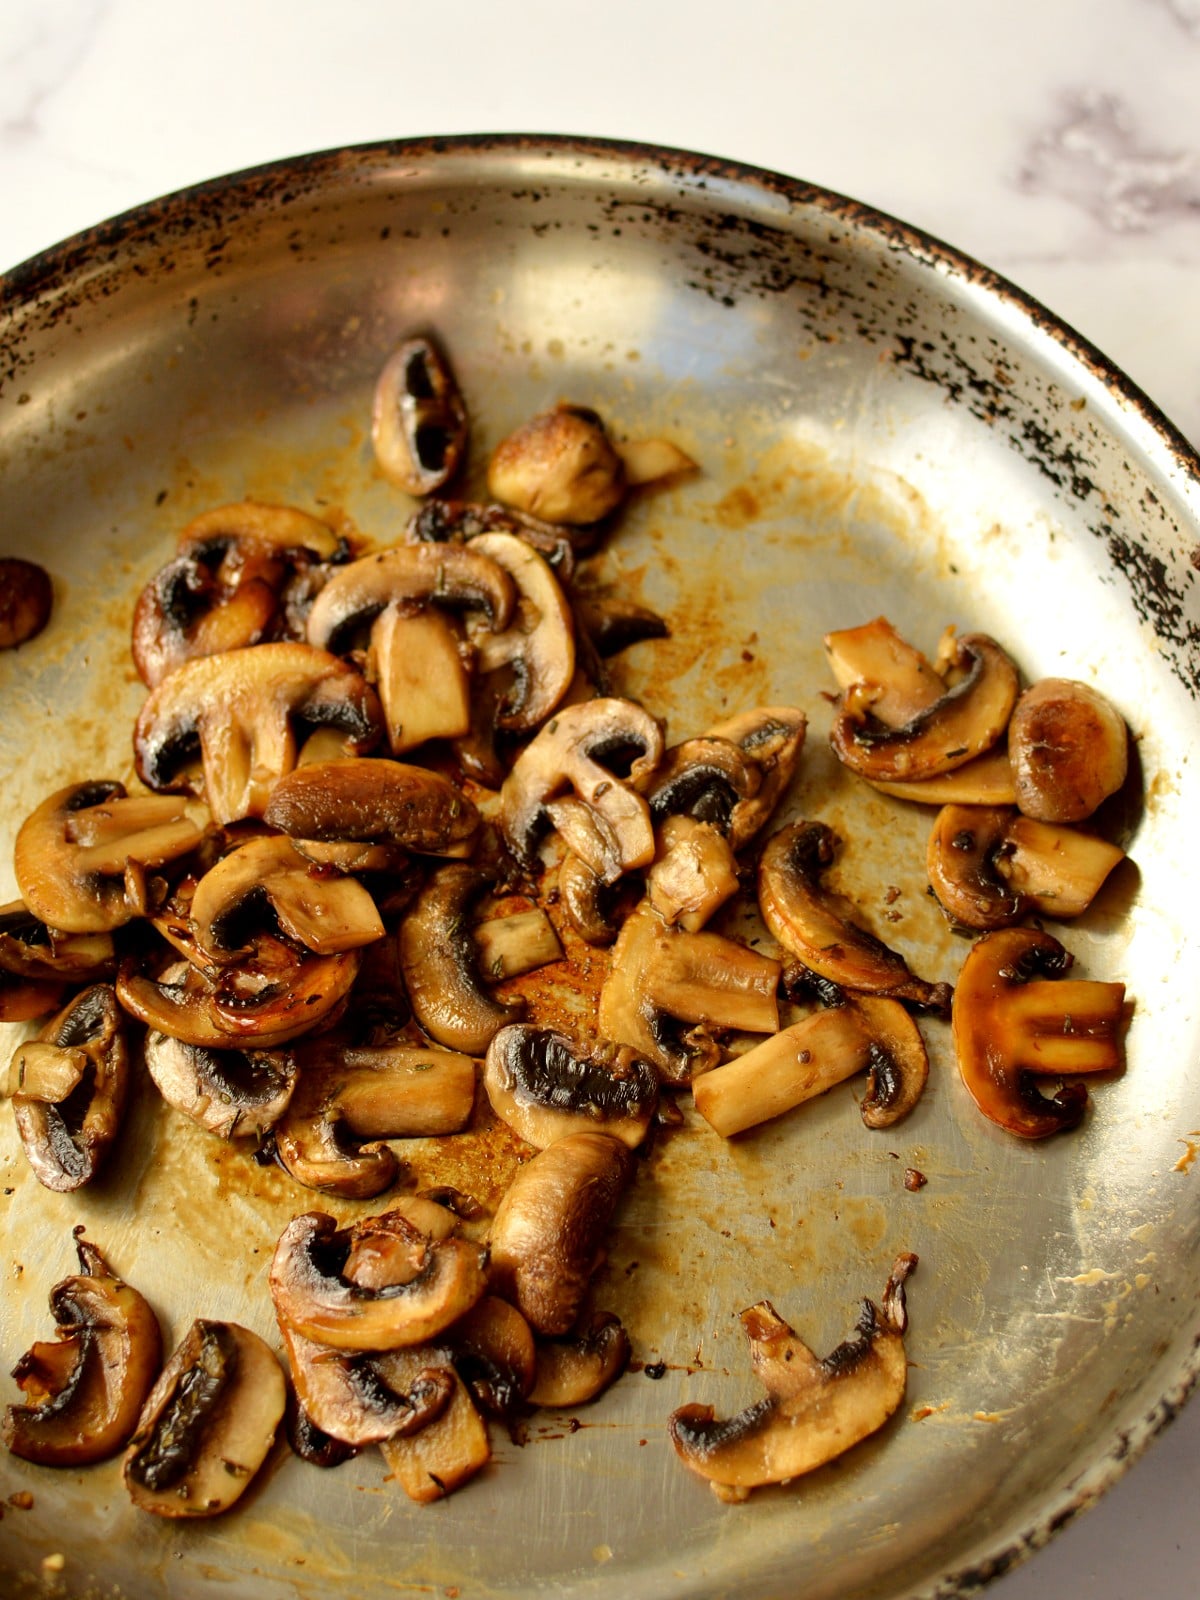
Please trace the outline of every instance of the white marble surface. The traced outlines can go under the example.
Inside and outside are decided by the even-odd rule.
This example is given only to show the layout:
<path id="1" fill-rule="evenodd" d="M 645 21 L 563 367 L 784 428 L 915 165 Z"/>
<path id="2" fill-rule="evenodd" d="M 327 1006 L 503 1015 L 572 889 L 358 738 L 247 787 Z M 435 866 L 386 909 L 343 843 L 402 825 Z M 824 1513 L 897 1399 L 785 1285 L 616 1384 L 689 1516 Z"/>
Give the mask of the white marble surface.
<path id="1" fill-rule="evenodd" d="M 323 147 L 416 134 L 522 130 L 597 134 L 695 148 L 782 170 L 858 197 L 948 239 L 1018 281 L 1125 367 L 1193 441 L 1200 443 L 1200 325 L 1193 287 L 1200 279 L 1200 0 L 906 0 L 850 0 L 818 7 L 805 0 L 738 0 L 732 5 L 664 0 L 463 0 L 440 6 L 425 0 L 1 0 L 0 22 L 0 268 L 110 214 L 220 172 Z M 1192 1487 L 1200 1470 L 1200 1407 L 1193 1406 L 1116 1489 L 1036 1558 L 989 1590 L 1000 1600 L 1173 1600 L 1192 1589 L 1200 1562 L 1200 1529 Z"/>

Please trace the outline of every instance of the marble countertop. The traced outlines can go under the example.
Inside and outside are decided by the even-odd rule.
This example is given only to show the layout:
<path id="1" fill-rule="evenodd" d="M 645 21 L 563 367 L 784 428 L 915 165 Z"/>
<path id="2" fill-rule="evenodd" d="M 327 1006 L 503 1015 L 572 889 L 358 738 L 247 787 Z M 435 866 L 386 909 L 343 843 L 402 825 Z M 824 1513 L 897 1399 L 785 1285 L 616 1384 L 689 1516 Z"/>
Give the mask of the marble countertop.
<path id="1" fill-rule="evenodd" d="M 1122 365 L 1194 443 L 1200 444 L 1200 325 L 1193 288 L 1200 272 L 1200 0 L 1012 0 L 988 7 L 940 0 L 861 0 L 818 8 L 797 0 L 741 0 L 733 7 L 665 0 L 608 0 L 602 7 L 565 0 L 461 0 L 453 9 L 407 0 L 205 0 L 203 7 L 144 0 L 4 0 L 0 44 L 0 268 L 13 265 L 75 231 L 165 192 L 225 172 L 305 151 L 417 134 L 556 130 L 698 149 L 783 171 L 859 198 L 944 238 L 1015 280 Z M 1114 1490 L 1033 1560 L 992 1587 L 996 1600 L 1177 1600 L 1200 1566 L 1200 1531 L 1192 1487 L 1200 1473 L 1200 1407 L 1191 1407 Z"/>

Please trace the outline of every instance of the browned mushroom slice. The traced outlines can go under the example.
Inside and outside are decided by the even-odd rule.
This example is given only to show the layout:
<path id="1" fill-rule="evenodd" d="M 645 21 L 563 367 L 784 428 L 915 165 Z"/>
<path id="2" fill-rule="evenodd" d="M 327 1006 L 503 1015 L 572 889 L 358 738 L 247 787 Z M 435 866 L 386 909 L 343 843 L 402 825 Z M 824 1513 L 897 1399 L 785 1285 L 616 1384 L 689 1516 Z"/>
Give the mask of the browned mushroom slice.
<path id="1" fill-rule="evenodd" d="M 657 855 L 647 874 L 646 887 L 650 903 L 668 926 L 678 926 L 687 932 L 699 932 L 721 906 L 736 894 L 740 886 L 735 855 L 727 839 L 713 824 L 686 815 L 667 817 L 659 829 Z"/>
<path id="2" fill-rule="evenodd" d="M 865 1299 L 855 1333 L 820 1361 L 766 1300 L 741 1313 L 755 1374 L 767 1392 L 764 1398 L 727 1421 L 717 1421 L 710 1405 L 688 1404 L 674 1412 L 669 1421 L 670 1436 L 681 1461 L 710 1484 L 720 1499 L 743 1500 L 754 1487 L 784 1482 L 823 1466 L 880 1428 L 896 1412 L 905 1394 L 907 1364 L 903 1340 L 907 1325 L 904 1283 L 918 1263 L 911 1253 L 897 1257 L 886 1285 L 881 1309 Z"/>
<path id="3" fill-rule="evenodd" d="M 545 559 L 519 536 L 504 532 L 483 533 L 473 541 L 471 549 L 494 561 L 511 576 L 518 596 L 515 620 L 505 631 L 480 633 L 475 640 L 478 666 L 481 673 L 504 673 L 509 681 L 496 713 L 499 727 L 524 732 L 539 726 L 563 700 L 571 686 L 575 671 L 576 655 L 572 612 L 560 584 Z"/>
<path id="4" fill-rule="evenodd" d="M 280 1237 L 270 1269 L 270 1287 L 277 1314 L 306 1337 L 342 1351 L 388 1350 L 420 1344 L 436 1336 L 470 1308 L 486 1290 L 485 1251 L 467 1240 L 452 1236 L 434 1242 L 399 1217 L 397 1224 L 408 1230 L 407 1249 L 399 1271 L 395 1252 L 385 1257 L 384 1281 L 377 1287 L 363 1286 L 346 1276 L 347 1260 L 362 1230 L 379 1222 L 370 1218 L 339 1232 L 334 1219 L 320 1212 L 295 1217 Z"/>
<path id="5" fill-rule="evenodd" d="M 484 1070 L 484 1086 L 494 1111 L 520 1138 L 541 1149 L 567 1134 L 591 1127 L 609 1134 L 633 1149 L 644 1141 L 658 1101 L 658 1079 L 652 1067 L 628 1049 L 598 1042 L 588 1051 L 554 1030 L 518 1024 L 501 1029 L 489 1044 Z"/>
<path id="6" fill-rule="evenodd" d="M 777 992 L 780 964 L 714 932 L 689 933 L 667 927 L 645 900 L 624 922 L 599 1000 L 598 1029 L 603 1038 L 628 1046 L 653 1064 L 666 1082 L 688 1082 L 695 1072 L 716 1064 L 717 1048 L 681 1037 L 673 1022 L 772 1034 L 778 1029 Z"/>
<path id="7" fill-rule="evenodd" d="M 486 533 L 498 532 L 515 535 L 544 557 L 562 583 L 569 583 L 574 575 L 576 546 L 582 542 L 576 530 L 547 522 L 501 504 L 463 502 L 432 498 L 421 505 L 411 518 L 405 530 L 406 541 L 417 543 L 466 543 Z"/>
<path id="8" fill-rule="evenodd" d="M 758 904 L 767 927 L 780 944 L 813 971 L 851 990 L 887 995 L 936 1010 L 944 1010 L 949 1002 L 948 985 L 931 983 L 913 975 L 902 957 L 857 922 L 857 910 L 849 899 L 825 888 L 820 879 L 835 855 L 835 835 L 820 822 L 796 822 L 772 835 L 761 856 L 758 877 Z"/>
<path id="9" fill-rule="evenodd" d="M 1113 705 L 1086 683 L 1049 677 L 1034 684 L 1021 695 L 1012 713 L 1009 731 L 1009 756 L 1013 768 L 1016 803 L 1025 815 L 1051 824 L 1082 821 L 1125 782 L 1128 763 L 1128 729 Z"/>
<path id="10" fill-rule="evenodd" d="M 138 773 L 151 789 L 205 793 L 214 821 L 222 825 L 249 816 L 262 816 L 275 780 L 296 766 L 299 729 L 330 725 L 344 734 L 346 754 L 366 753 L 378 740 L 383 727 L 378 700 L 359 672 L 325 651 L 300 642 L 282 641 L 185 661 L 150 693 L 136 722 L 134 742 Z"/>
<path id="11" fill-rule="evenodd" d="M 562 959 L 563 951 L 552 924 L 544 911 L 535 907 L 487 918 L 472 927 L 472 938 L 476 946 L 478 970 L 492 983 L 529 972 Z"/>
<path id="12" fill-rule="evenodd" d="M 592 1277 L 603 1255 L 603 1242 L 621 1196 L 632 1175 L 635 1162 L 627 1146 L 604 1132 L 574 1132 L 550 1144 L 517 1172 L 495 1213 L 490 1234 L 490 1281 L 494 1291 L 517 1306 L 536 1333 L 565 1335 L 574 1325 Z"/>
<path id="13" fill-rule="evenodd" d="M 559 866 L 557 884 L 561 900 L 573 927 L 587 943 L 598 946 L 610 945 L 617 938 L 618 928 L 612 916 L 607 887 L 596 873 L 573 852 L 568 851 Z"/>
<path id="14" fill-rule="evenodd" d="M 453 1493 L 481 1471 L 492 1458 L 487 1425 L 462 1379 L 453 1372 L 453 1394 L 443 1414 L 414 1434 L 394 1436 L 381 1442 L 380 1449 L 391 1475 L 413 1501 L 426 1505 Z M 421 1372 L 449 1361 L 450 1351 L 437 1344 L 382 1352 L 374 1364 L 390 1388 L 402 1392 L 411 1387 Z"/>
<path id="15" fill-rule="evenodd" d="M 488 490 L 498 500 L 549 522 L 571 525 L 592 525 L 620 505 L 626 491 L 624 463 L 611 442 L 599 416 L 588 408 L 563 404 L 535 417 L 507 437 L 494 450 L 488 466 Z"/>
<path id="16" fill-rule="evenodd" d="M 308 1187 L 353 1198 L 370 1198 L 390 1186 L 399 1171 L 398 1161 L 382 1140 L 459 1132 L 471 1120 L 476 1088 L 475 1064 L 470 1057 L 439 1050 L 398 1045 L 376 1048 L 353 1048 L 331 1039 L 303 1046 L 300 1082 L 275 1131 L 277 1157 L 294 1178 Z"/>
<path id="17" fill-rule="evenodd" d="M 955 769 L 994 746 L 1004 733 L 1017 696 L 1018 682 L 1014 663 L 994 640 L 983 634 L 969 634 L 951 642 L 946 669 L 956 679 L 939 699 L 898 728 L 890 727 L 872 714 L 876 685 L 853 685 L 842 697 L 831 731 L 831 743 L 839 759 L 854 772 L 870 780 L 920 779 Z"/>
<path id="18" fill-rule="evenodd" d="M 292 507 L 242 501 L 203 513 L 182 531 L 176 556 L 162 567 L 142 590 L 133 614 L 132 651 L 135 665 L 146 686 L 153 687 L 186 659 L 248 646 L 291 634 L 296 620 L 289 614 L 297 594 L 319 585 L 323 565 L 344 553 L 344 542 L 329 524 Z"/>
<path id="19" fill-rule="evenodd" d="M 872 716 L 886 727 L 898 729 L 935 704 L 945 694 L 946 684 L 924 654 L 902 638 L 886 618 L 880 616 L 865 624 L 828 633 L 823 637 L 826 656 L 841 691 L 855 690 L 869 694 Z"/>
<path id="20" fill-rule="evenodd" d="M 447 1338 L 457 1371 L 484 1413 L 512 1423 L 518 1416 L 534 1382 L 537 1360 L 534 1335 L 522 1314 L 510 1303 L 494 1295 L 485 1295 L 448 1333 Z"/>
<path id="21" fill-rule="evenodd" d="M 1086 910 L 1110 872 L 1125 857 L 1121 848 L 1068 826 L 1042 823 L 1023 816 L 1013 808 L 945 806 L 936 818 L 927 850 L 927 870 L 934 893 L 950 919 L 966 928 L 991 929 L 1010 925 L 1030 910 L 1061 918 L 1075 917 Z"/>
<path id="22" fill-rule="evenodd" d="M 669 628 L 663 617 L 618 591 L 602 590 L 575 590 L 572 595 L 572 607 L 579 626 L 601 658 L 608 658 L 640 642 L 669 636 Z"/>
<path id="23" fill-rule="evenodd" d="M 386 759 L 364 757 L 302 764 L 276 784 L 263 816 L 268 825 L 300 841 L 353 841 L 393 845 L 421 854 L 455 854 L 470 844 L 480 824 L 476 807 L 447 779 L 430 770 Z"/>
<path id="24" fill-rule="evenodd" d="M 157 1375 L 162 1359 L 160 1330 L 152 1309 L 138 1292 L 112 1273 L 99 1250 L 81 1237 L 82 1229 L 75 1230 L 80 1273 L 56 1283 L 49 1297 L 56 1326 L 56 1343 L 34 1343 L 12 1372 L 28 1403 L 5 1408 L 3 1440 L 15 1455 L 45 1465 L 75 1467 L 102 1460 L 123 1448 L 133 1432 L 143 1403 Z"/>
<path id="25" fill-rule="evenodd" d="M 630 1355 L 629 1339 L 619 1319 L 611 1313 L 597 1313 L 565 1340 L 541 1340 L 537 1346 L 536 1378 L 528 1397 L 531 1404 L 543 1407 L 566 1408 L 589 1403 L 607 1389 L 624 1371 Z"/>
<path id="26" fill-rule="evenodd" d="M 222 1138 L 259 1138 L 277 1123 L 286 1109 L 297 1082 L 298 1065 L 291 1051 L 213 1049 L 189 1044 L 152 1029 L 147 1033 L 143 1053 L 148 1072 L 165 1100 L 207 1130 Z"/>
<path id="27" fill-rule="evenodd" d="M 130 1067 L 122 1015 L 112 987 L 97 983 L 82 992 L 41 1030 L 37 1041 L 64 1060 L 65 1073 L 57 1082 L 73 1084 L 62 1099 L 35 1098 L 26 1088 L 13 1094 L 12 1101 L 17 1127 L 25 1153 L 40 1183 L 57 1192 L 71 1192 L 90 1181 L 104 1160 L 120 1128 L 129 1088 Z M 43 1061 L 40 1066 L 43 1082 L 54 1082 Z M 28 1047 L 17 1046 L 15 1060 Z"/>
<path id="28" fill-rule="evenodd" d="M 874 788 L 896 798 L 937 806 L 952 804 L 990 806 L 1015 805 L 1015 784 L 1006 746 L 998 745 L 950 772 L 914 781 L 869 780 Z"/>
<path id="29" fill-rule="evenodd" d="M 185 813 L 185 801 L 171 796 L 128 797 L 120 783 L 100 781 L 69 785 L 48 797 L 21 825 L 14 848 L 14 870 L 24 902 L 33 916 L 51 927 L 73 934 L 107 932 L 128 923 L 136 913 L 127 893 L 126 874 L 129 862 L 155 868 L 189 853 L 201 840 L 201 830 Z"/>
<path id="30" fill-rule="evenodd" d="M 971 948 L 956 985 L 952 1017 L 956 1055 L 963 1082 L 986 1118 L 1024 1138 L 1041 1138 L 1075 1126 L 1084 1115 L 1089 1097 L 1080 1083 L 1067 1084 L 1049 1099 L 1035 1086 L 1034 1075 L 1067 1075 L 1119 1071 L 1123 1064 L 1122 1035 L 1125 987 L 1122 983 L 1064 978 L 1074 959 L 1055 938 L 1037 929 L 1008 929 L 987 934 Z"/>
<path id="31" fill-rule="evenodd" d="M 67 983 L 54 980 L 25 978 L 0 969 L 0 1022 L 22 1022 L 36 1020 L 47 1015 L 61 1006 L 69 990 Z"/>
<path id="32" fill-rule="evenodd" d="M 211 961 L 222 966 L 252 953 L 252 939 L 248 940 L 248 915 L 269 906 L 283 934 L 323 957 L 362 947 L 382 937 L 385 929 L 371 896 L 356 879 L 313 867 L 288 838 L 274 835 L 250 839 L 222 858 L 198 881 L 191 902 L 192 932 L 200 948 Z"/>
<path id="33" fill-rule="evenodd" d="M 443 1413 L 453 1396 L 455 1387 L 453 1372 L 446 1366 L 420 1368 L 405 1392 L 394 1391 L 381 1373 L 378 1360 L 369 1353 L 354 1354 L 336 1351 L 306 1338 L 281 1319 L 280 1328 L 296 1395 L 308 1419 L 327 1436 L 355 1449 L 419 1431 Z"/>
<path id="34" fill-rule="evenodd" d="M 735 806 L 756 794 L 762 783 L 762 774 L 732 740 L 705 735 L 668 748 L 655 768 L 647 774 L 641 785 L 656 825 L 672 816 L 685 816 L 714 825 L 727 837 Z"/>
<path id="35" fill-rule="evenodd" d="M 806 738 L 807 720 L 803 712 L 793 706 L 772 706 L 754 708 L 715 725 L 708 732 L 707 737 L 731 742 L 757 773 L 759 781 L 753 792 L 739 799 L 730 813 L 727 835 L 734 851 L 741 850 L 768 821 L 795 774 Z"/>
<path id="36" fill-rule="evenodd" d="M 467 912 L 493 882 L 489 873 L 464 863 L 445 866 L 435 872 L 400 927 L 400 956 L 405 982 L 415 1016 L 427 1033 L 439 1043 L 470 1055 L 482 1055 L 496 1030 L 523 1014 L 524 1002 L 500 1003 L 485 991 L 479 971 L 478 954 L 471 935 Z"/>
<path id="37" fill-rule="evenodd" d="M 115 970 L 115 947 L 111 932 L 71 934 L 42 922 L 18 899 L 0 908 L 0 971 L 21 977 L 52 982 L 82 984 L 111 978 Z"/>
<path id="38" fill-rule="evenodd" d="M 42 631 L 49 620 L 53 604 L 53 588 L 49 576 L 43 568 L 21 557 L 0 558 L 0 650 L 14 648 L 29 641 Z"/>
<path id="39" fill-rule="evenodd" d="M 569 847 L 606 883 L 613 882 L 621 873 L 649 864 L 654 854 L 654 839 L 648 804 L 634 789 L 639 779 L 658 764 L 663 750 L 661 724 L 635 703 L 618 699 L 598 698 L 560 710 L 520 754 L 502 788 L 499 819 L 508 844 L 523 865 L 532 866 L 539 827 L 548 819 L 564 836 Z M 607 765 L 637 751 L 625 782 Z"/>
<path id="40" fill-rule="evenodd" d="M 286 1385 L 279 1362 L 264 1341 L 251 1331 L 234 1323 L 197 1320 L 169 1359 L 146 1402 L 124 1460 L 124 1479 L 135 1506 L 161 1516 L 187 1518 L 218 1515 L 236 1502 L 267 1457 L 286 1407 Z"/>
<path id="41" fill-rule="evenodd" d="M 372 439 L 376 461 L 386 477 L 409 494 L 423 496 L 437 491 L 453 476 L 466 450 L 468 427 L 467 410 L 446 357 L 432 340 L 424 336 L 405 339 L 385 364 L 375 386 L 372 414 Z"/>
<path id="42" fill-rule="evenodd" d="M 834 1009 L 810 1015 L 693 1082 L 695 1106 L 717 1132 L 727 1138 L 784 1113 L 865 1069 L 870 1073 L 868 1093 L 862 1104 L 863 1121 L 870 1127 L 888 1127 L 909 1113 L 919 1098 L 928 1076 L 928 1058 L 918 1028 L 899 1001 L 862 995 Z"/>

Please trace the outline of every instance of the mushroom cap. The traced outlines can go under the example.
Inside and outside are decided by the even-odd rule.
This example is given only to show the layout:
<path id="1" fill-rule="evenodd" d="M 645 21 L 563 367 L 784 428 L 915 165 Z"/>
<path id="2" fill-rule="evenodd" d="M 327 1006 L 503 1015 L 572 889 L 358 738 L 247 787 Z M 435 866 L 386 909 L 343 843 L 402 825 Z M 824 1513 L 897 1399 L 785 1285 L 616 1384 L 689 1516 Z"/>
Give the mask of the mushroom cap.
<path id="1" fill-rule="evenodd" d="M 436 492 L 452 478 L 467 449 L 468 413 L 446 357 L 430 337 L 418 336 L 404 340 L 385 364 L 378 377 L 373 398 L 371 431 L 376 461 L 386 477 L 409 494 L 426 495 Z"/>
<path id="2" fill-rule="evenodd" d="M 1016 703 L 1009 726 L 1009 752 L 1017 804 L 1023 815 L 1052 824 L 1078 822 L 1090 816 L 1103 800 L 1123 786 L 1128 768 L 1128 729 L 1113 705 L 1085 682 L 1048 677 L 1027 688 Z"/>
<path id="3" fill-rule="evenodd" d="M 224 1138 L 259 1138 L 275 1125 L 285 1111 L 296 1085 L 299 1070 L 294 1054 L 288 1051 L 213 1049 L 187 1043 L 151 1028 L 147 1033 L 143 1052 L 147 1070 L 165 1100 L 210 1132 Z"/>
<path id="4" fill-rule="evenodd" d="M 600 417 L 590 408 L 561 404 L 552 410 L 539 414 L 502 440 L 493 453 L 488 466 L 488 491 L 498 500 L 553 524 L 588 525 L 598 521 L 619 506 L 626 492 L 624 463 L 610 441 Z"/>
<path id="5" fill-rule="evenodd" d="M 552 1029 L 515 1024 L 502 1028 L 489 1043 L 482 1080 L 494 1111 L 522 1138 L 540 1150 L 572 1131 L 601 1130 L 634 1149 L 645 1140 L 658 1100 L 658 1077 L 652 1067 L 627 1048 L 596 1044 L 588 1051 Z"/>
<path id="6" fill-rule="evenodd" d="M 479 827 L 479 814 L 475 806 L 446 778 L 428 769 L 382 758 L 359 757 L 301 765 L 275 785 L 263 816 L 268 825 L 294 838 L 309 841 L 355 841 L 389 843 L 417 853 L 448 854 L 467 846 Z"/>
<path id="7" fill-rule="evenodd" d="M 379 1361 L 370 1353 L 338 1352 L 305 1337 L 281 1318 L 280 1329 L 297 1398 L 309 1420 L 327 1436 L 355 1449 L 418 1431 L 443 1413 L 454 1392 L 454 1375 L 446 1366 L 422 1368 L 405 1392 L 394 1391 L 384 1376 Z"/>

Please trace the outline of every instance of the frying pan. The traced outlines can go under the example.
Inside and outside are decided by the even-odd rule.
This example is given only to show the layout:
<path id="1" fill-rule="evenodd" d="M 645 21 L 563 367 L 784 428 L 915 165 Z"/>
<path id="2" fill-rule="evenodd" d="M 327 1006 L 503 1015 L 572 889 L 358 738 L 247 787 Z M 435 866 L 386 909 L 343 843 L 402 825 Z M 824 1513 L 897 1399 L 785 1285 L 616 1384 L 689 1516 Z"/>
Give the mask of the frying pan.
<path id="1" fill-rule="evenodd" d="M 872 1598 L 967 1595 L 1029 1553 L 1112 1482 L 1186 1398 L 1196 1371 L 1198 1268 L 1195 848 L 1200 515 L 1196 457 L 1155 408 L 1093 349 L 1006 282 L 932 239 L 854 202 L 789 179 L 690 154 L 567 138 L 516 136 L 408 142 L 329 152 L 222 179 L 140 209 L 40 256 L 6 278 L 0 352 L 0 520 L 6 552 L 31 555 L 54 574 L 56 613 L 45 635 L 0 659 L 0 891 L 15 894 L 8 863 L 18 823 L 50 789 L 77 778 L 131 778 L 130 726 L 143 696 L 127 657 L 131 601 L 196 511 L 246 496 L 342 510 L 374 540 L 398 538 L 411 506 L 373 468 L 367 422 L 373 378 L 402 335 L 432 329 L 446 346 L 472 413 L 471 493 L 491 445 L 534 411 L 563 398 L 597 407 L 622 435 L 668 434 L 700 462 L 698 474 L 630 506 L 597 569 L 670 619 L 671 638 L 639 645 L 616 662 L 616 687 L 665 716 L 674 741 L 750 704 L 798 703 L 811 718 L 803 769 L 780 817 L 823 816 L 843 839 L 839 881 L 924 976 L 952 981 L 965 952 L 925 893 L 924 849 L 932 812 L 864 791 L 830 757 L 822 633 L 884 614 L 927 651 L 948 623 L 1001 639 L 1030 680 L 1053 673 L 1092 681 L 1124 712 L 1136 740 L 1135 774 L 1102 819 L 1130 854 L 1087 914 L 1060 932 L 1083 976 L 1124 981 L 1134 1004 L 1124 1074 L 1096 1085 L 1083 1127 L 1044 1144 L 1020 1143 L 979 1118 L 957 1078 L 945 1023 L 925 1021 L 932 1083 L 912 1117 L 885 1134 L 863 1129 L 852 1084 L 728 1144 L 694 1118 L 654 1145 L 620 1214 L 597 1293 L 630 1328 L 634 1368 L 592 1408 L 534 1416 L 478 1481 L 432 1509 L 409 1504 L 372 1453 L 325 1474 L 279 1452 L 233 1514 L 180 1528 L 134 1511 L 113 1464 L 62 1473 L 5 1460 L 4 1489 L 32 1499 L 0 1520 L 0 1565 L 11 1593 L 101 1594 L 307 1600 L 346 1595 Z M 76 1223 L 152 1301 L 173 1341 L 197 1315 L 234 1318 L 274 1339 L 264 1272 L 280 1227 L 315 1199 L 141 1094 L 106 1175 L 74 1196 L 39 1189 L 6 1115 L 0 1133 L 4 1362 L 48 1335 L 47 1290 L 72 1270 Z M 907 1400 L 883 1432 L 810 1478 L 725 1507 L 674 1460 L 664 1419 L 687 1399 L 730 1414 L 756 1397 L 736 1313 L 767 1297 L 819 1354 L 839 1342 L 900 1251 L 914 1250 Z M 414 1181 L 457 1170 L 445 1149 L 407 1152 Z"/>

